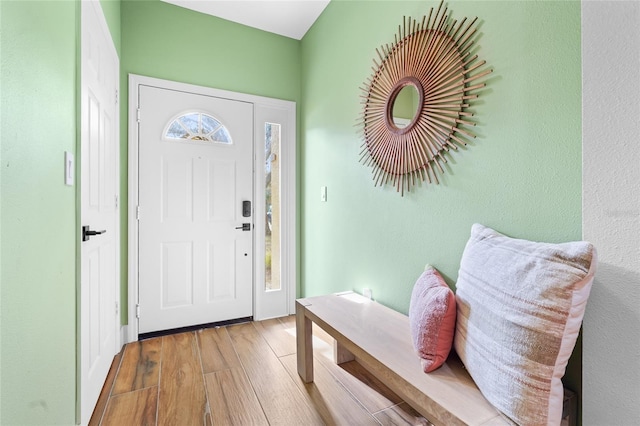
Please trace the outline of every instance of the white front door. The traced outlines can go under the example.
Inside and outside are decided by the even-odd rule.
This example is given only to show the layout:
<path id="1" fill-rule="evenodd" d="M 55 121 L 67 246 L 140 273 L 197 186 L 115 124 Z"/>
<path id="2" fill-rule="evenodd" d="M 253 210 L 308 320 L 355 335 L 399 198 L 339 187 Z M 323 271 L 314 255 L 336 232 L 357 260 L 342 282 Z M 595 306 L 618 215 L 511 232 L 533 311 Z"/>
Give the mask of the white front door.
<path id="1" fill-rule="evenodd" d="M 118 268 L 119 263 L 118 172 L 118 137 L 119 129 L 117 97 L 117 89 L 119 82 L 119 62 L 98 1 L 82 1 L 81 6 L 82 38 L 81 45 L 81 118 L 80 223 L 84 231 L 80 241 L 81 273 L 80 296 L 81 311 L 80 324 L 81 332 L 80 391 L 81 423 L 87 425 L 114 357 L 119 350 L 120 338 L 119 334 L 120 324 L 118 312 L 119 291 Z"/>
<path id="2" fill-rule="evenodd" d="M 138 191 L 139 221 L 138 250 L 139 260 L 139 334 L 252 316 L 253 308 L 252 282 L 253 278 L 253 105 L 250 103 L 142 85 L 139 89 L 139 187 Z"/>

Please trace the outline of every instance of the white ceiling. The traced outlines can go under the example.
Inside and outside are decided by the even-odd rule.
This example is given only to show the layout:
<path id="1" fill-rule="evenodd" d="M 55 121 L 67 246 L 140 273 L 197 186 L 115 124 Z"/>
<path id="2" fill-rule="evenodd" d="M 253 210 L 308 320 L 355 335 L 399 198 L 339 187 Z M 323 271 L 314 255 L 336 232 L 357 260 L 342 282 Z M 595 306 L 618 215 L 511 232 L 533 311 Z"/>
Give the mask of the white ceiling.
<path id="1" fill-rule="evenodd" d="M 162 0 L 168 3 L 211 15 L 273 33 L 300 40 L 322 12 L 331 0 Z"/>

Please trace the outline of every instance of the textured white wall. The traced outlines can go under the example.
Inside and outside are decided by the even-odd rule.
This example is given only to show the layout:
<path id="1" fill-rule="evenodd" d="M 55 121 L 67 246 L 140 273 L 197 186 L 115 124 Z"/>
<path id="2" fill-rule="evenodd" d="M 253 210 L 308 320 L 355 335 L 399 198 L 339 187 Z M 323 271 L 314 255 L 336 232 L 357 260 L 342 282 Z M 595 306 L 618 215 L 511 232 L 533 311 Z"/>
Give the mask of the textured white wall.
<path id="1" fill-rule="evenodd" d="M 640 425 L 640 1 L 587 1 L 582 2 L 583 129 L 583 238 L 595 244 L 599 253 L 599 268 L 585 315 L 583 335 L 583 424 L 598 426 L 623 426 Z"/>

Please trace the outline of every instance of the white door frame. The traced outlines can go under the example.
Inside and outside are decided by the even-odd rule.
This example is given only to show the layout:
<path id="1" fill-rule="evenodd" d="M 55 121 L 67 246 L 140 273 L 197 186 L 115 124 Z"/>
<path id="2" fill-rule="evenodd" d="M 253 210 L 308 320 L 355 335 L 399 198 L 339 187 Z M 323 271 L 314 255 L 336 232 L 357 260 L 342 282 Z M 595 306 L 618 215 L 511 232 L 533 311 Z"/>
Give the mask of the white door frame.
<path id="1" fill-rule="evenodd" d="M 295 301 L 297 289 L 297 266 L 296 231 L 297 227 L 296 212 L 297 201 L 296 174 L 296 102 L 288 101 L 234 92 L 138 75 L 129 74 L 128 155 L 128 287 L 128 313 L 127 342 L 138 340 L 138 325 L 137 314 L 139 279 L 138 262 L 138 218 L 139 182 L 138 103 L 140 86 L 150 86 L 252 103 L 257 111 L 281 111 L 287 119 L 283 129 L 283 138 L 288 142 L 281 145 L 281 216 L 282 230 L 281 279 L 283 291 L 286 292 L 287 302 L 286 311 L 281 314 L 293 314 L 295 310 Z M 262 289 L 257 280 L 254 272 L 253 316 L 255 321 L 268 318 L 260 307 L 261 299 L 259 294 Z M 258 150 L 257 145 L 260 135 L 264 135 L 264 123 L 258 121 L 255 113 L 254 118 L 254 153 Z M 263 183 L 263 176 L 257 172 L 264 165 L 259 163 L 260 156 L 255 156 L 254 161 L 254 188 L 259 188 Z M 264 268 L 264 257 L 259 258 L 254 254 L 254 271 L 258 268 Z M 257 203 L 262 202 L 255 197 L 261 193 L 254 189 L 254 224 L 258 215 Z M 265 237 L 255 232 L 254 247 L 263 246 Z"/>
<path id="2" fill-rule="evenodd" d="M 81 5 L 81 38 L 89 35 L 96 38 L 104 36 L 108 43 L 109 54 L 116 62 L 107 65 L 115 65 L 115 113 L 113 118 L 115 127 L 113 153 L 115 161 L 114 183 L 115 207 L 114 231 L 113 239 L 115 247 L 115 284 L 114 295 L 116 306 L 104 308 L 116 310 L 114 329 L 115 340 L 114 357 L 121 346 L 125 337 L 121 325 L 120 306 L 121 286 L 120 256 L 121 252 L 120 247 L 120 209 L 119 205 L 120 193 L 120 106 L 118 95 L 120 82 L 119 59 L 102 7 L 99 0 L 82 0 Z M 77 328 L 79 339 L 77 369 L 78 373 L 76 403 L 76 424 L 87 424 L 92 413 L 87 411 L 87 401 L 83 400 L 87 393 L 83 388 L 87 384 L 83 368 L 85 349 L 88 344 L 83 338 L 88 306 L 84 302 L 82 273 L 80 265 L 79 273 L 77 298 L 78 310 Z M 82 186 L 88 183 L 82 181 L 82 147 L 87 145 L 85 141 L 87 137 L 84 122 L 85 107 L 82 99 L 80 110 L 81 133 L 77 154 L 76 184 L 77 202 L 79 216 L 78 228 L 88 224 L 83 222 L 82 211 Z M 81 97 L 84 97 L 87 87 L 85 73 L 86 59 L 84 49 L 84 45 L 80 44 L 80 58 L 81 68 L 80 85 Z M 99 22 L 98 27 L 87 22 L 87 14 L 90 7 L 95 13 Z M 77 250 L 79 259 L 82 264 L 82 233 L 78 231 L 77 242 Z"/>

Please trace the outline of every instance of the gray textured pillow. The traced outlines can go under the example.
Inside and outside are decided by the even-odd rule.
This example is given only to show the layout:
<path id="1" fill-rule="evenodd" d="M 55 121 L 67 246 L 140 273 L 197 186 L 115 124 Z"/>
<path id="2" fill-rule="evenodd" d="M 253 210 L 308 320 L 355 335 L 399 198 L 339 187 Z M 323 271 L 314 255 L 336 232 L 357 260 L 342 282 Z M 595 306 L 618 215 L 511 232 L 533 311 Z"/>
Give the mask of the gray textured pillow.
<path id="1" fill-rule="evenodd" d="M 518 425 L 559 425 L 561 420 L 563 397 L 562 377 L 577 338 L 595 271 L 596 255 L 594 247 L 589 242 L 575 242 L 560 244 L 548 244 L 510 238 L 482 225 L 474 224 L 463 254 L 456 286 L 457 318 L 454 347 L 472 377 L 487 400 Z"/>

